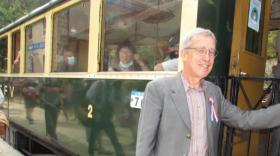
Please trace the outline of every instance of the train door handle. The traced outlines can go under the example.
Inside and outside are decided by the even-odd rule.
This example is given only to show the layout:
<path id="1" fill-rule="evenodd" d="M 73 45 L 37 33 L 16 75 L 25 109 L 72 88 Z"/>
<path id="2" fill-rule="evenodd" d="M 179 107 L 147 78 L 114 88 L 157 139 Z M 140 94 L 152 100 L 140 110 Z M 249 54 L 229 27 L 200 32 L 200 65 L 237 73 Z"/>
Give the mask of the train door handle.
<path id="1" fill-rule="evenodd" d="M 246 72 L 240 71 L 239 75 L 243 77 L 249 76 L 248 75 L 248 73 Z"/>

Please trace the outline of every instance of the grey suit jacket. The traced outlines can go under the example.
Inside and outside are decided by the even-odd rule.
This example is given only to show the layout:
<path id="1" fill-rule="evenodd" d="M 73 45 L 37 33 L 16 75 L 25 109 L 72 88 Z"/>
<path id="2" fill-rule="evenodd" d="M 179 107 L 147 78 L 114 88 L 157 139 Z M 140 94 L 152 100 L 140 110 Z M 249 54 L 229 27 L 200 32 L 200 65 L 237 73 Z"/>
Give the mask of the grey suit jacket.
<path id="1" fill-rule="evenodd" d="M 162 78 L 149 82 L 146 88 L 138 128 L 138 132 L 136 150 L 136 156 L 179 156 L 188 155 L 191 138 L 191 123 L 186 95 L 181 77 L 181 73 L 179 73 L 174 77 Z M 208 144 L 208 156 L 216 156 L 218 148 L 218 139 L 220 123 L 223 122 L 229 126 L 246 130 L 249 129 L 259 129 L 275 127 L 275 126 L 280 125 L 280 105 L 272 106 L 266 109 L 262 109 L 255 111 L 248 111 L 244 112 L 224 98 L 219 87 L 205 80 L 206 86 L 205 99 L 206 99 Z M 211 111 L 211 105 L 209 101 L 210 96 L 214 101 L 214 106 L 218 113 L 219 122 L 211 121 L 210 117 Z"/>

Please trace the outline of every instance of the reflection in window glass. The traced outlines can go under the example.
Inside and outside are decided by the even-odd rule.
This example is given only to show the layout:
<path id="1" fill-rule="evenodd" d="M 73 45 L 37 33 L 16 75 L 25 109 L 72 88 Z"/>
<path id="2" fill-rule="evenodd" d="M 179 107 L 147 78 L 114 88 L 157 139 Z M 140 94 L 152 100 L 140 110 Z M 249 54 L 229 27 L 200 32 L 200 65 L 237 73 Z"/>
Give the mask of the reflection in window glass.
<path id="1" fill-rule="evenodd" d="M 20 57 L 20 31 L 16 31 L 18 32 L 14 32 L 12 35 L 12 73 L 19 73 Z"/>
<path id="2" fill-rule="evenodd" d="M 235 6 L 235 1 L 237 0 L 226 0 L 228 1 L 220 0 L 211 1 L 205 0 L 199 0 L 198 3 L 197 26 L 198 27 L 209 29 L 215 33 L 218 42 L 217 43 L 217 49 L 219 52 L 217 57 L 216 57 L 214 66 L 211 75 L 219 75 L 224 76 L 228 75 L 229 66 L 231 51 L 232 36 Z"/>
<path id="3" fill-rule="evenodd" d="M 52 72 L 83 72 L 87 71 L 88 59 L 88 51 L 89 29 L 89 22 L 90 6 L 90 2 L 88 1 L 83 1 L 77 5 L 73 7 L 64 10 L 54 15 L 54 23 L 53 42 L 52 53 L 53 51 L 52 58 Z M 76 22 L 80 20 L 82 22 Z"/>
<path id="4" fill-rule="evenodd" d="M 179 57 L 178 56 L 178 47 L 180 31 L 181 10 L 182 0 L 105 0 L 104 16 L 105 22 L 103 27 L 104 35 L 104 51 L 101 69 L 103 71 L 139 71 L 154 70 L 155 65 L 162 62 Z"/>
<path id="5" fill-rule="evenodd" d="M 44 19 L 37 22 L 26 27 L 26 42 L 25 65 L 25 72 L 30 73 L 39 73 L 44 72 L 44 67 L 45 47 L 45 40 L 44 31 L 45 23 L 45 19 Z"/>
<path id="6" fill-rule="evenodd" d="M 7 56 L 8 44 L 7 46 L 8 42 L 7 37 L 3 37 L 5 38 L 0 39 L 0 72 L 2 73 L 6 73 L 7 71 Z"/>

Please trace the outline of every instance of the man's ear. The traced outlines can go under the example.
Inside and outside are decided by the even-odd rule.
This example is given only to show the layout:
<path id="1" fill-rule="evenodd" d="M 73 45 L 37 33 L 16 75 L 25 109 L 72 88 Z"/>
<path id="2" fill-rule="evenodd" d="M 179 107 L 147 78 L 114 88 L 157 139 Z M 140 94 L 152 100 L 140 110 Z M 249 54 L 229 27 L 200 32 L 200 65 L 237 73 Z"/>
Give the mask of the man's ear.
<path id="1" fill-rule="evenodd" d="M 187 53 L 186 49 L 182 49 L 180 53 L 182 61 L 186 61 L 187 57 Z"/>

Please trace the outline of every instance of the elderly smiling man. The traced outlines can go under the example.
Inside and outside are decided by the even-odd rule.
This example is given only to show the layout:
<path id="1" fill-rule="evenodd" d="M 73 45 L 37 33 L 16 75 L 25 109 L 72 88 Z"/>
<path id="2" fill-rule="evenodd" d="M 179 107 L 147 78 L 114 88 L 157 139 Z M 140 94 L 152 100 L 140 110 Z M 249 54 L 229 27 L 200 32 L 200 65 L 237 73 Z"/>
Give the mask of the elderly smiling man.
<path id="1" fill-rule="evenodd" d="M 152 81 L 146 87 L 144 100 L 139 121 L 138 130 L 138 134 L 136 152 L 136 156 L 207 156 L 217 156 L 219 128 L 221 122 L 233 127 L 240 128 L 245 130 L 254 129 L 270 128 L 280 125 L 280 105 L 272 106 L 268 108 L 255 111 L 250 111 L 244 112 L 224 98 L 219 87 L 203 79 L 211 72 L 217 54 L 216 47 L 216 39 L 213 33 L 208 29 L 197 28 L 186 34 L 182 42 L 183 48 L 180 53 L 183 61 L 183 70 L 174 77 L 163 78 Z"/>

